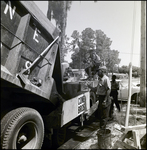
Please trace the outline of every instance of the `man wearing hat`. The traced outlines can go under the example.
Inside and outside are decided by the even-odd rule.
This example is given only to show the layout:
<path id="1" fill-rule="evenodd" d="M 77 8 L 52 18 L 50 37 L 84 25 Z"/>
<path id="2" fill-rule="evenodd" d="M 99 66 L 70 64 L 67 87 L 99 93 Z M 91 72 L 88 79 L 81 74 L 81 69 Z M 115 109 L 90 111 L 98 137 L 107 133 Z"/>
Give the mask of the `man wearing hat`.
<path id="1" fill-rule="evenodd" d="M 106 77 L 106 73 L 107 69 L 106 66 L 102 66 L 97 69 L 98 75 L 98 80 L 97 91 L 96 93 L 98 96 L 99 103 L 97 112 L 100 118 L 99 117 L 100 121 L 100 129 L 102 129 L 102 130 L 106 128 L 106 125 L 109 117 L 109 113 L 111 101 L 110 94 L 111 88 L 111 84 L 109 79 L 107 75 Z M 93 88 L 89 85 L 88 86 L 89 88 Z"/>

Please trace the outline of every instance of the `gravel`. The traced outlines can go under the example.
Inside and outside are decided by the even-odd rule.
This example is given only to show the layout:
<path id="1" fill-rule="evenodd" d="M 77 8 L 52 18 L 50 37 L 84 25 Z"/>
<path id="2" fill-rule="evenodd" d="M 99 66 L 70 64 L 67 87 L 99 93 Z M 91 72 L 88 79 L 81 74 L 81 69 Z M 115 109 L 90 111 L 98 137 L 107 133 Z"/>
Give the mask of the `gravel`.
<path id="1" fill-rule="evenodd" d="M 118 112 L 115 106 L 114 116 L 114 120 L 108 123 L 106 128 L 111 130 L 111 146 L 110 148 L 111 150 L 117 140 L 119 140 L 119 139 L 123 133 L 123 131 L 121 130 L 125 123 L 126 109 L 126 103 L 122 105 L 121 112 Z M 129 123 L 128 125 L 131 126 L 135 125 L 146 124 L 146 108 L 142 108 L 138 106 L 134 105 L 131 105 L 130 108 Z M 89 139 L 81 143 L 76 149 L 99 149 L 98 144 L 98 139 L 97 132 L 96 130 L 89 138 Z M 133 146 L 134 144 L 135 143 L 130 140 L 126 139 L 125 142 L 128 144 Z"/>

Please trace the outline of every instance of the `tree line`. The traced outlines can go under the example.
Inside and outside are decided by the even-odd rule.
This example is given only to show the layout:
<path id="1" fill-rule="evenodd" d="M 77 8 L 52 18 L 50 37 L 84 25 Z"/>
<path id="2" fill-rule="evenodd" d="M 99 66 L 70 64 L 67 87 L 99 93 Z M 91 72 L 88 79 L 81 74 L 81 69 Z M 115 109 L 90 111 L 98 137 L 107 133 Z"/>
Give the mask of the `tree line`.
<path id="1" fill-rule="evenodd" d="M 132 66 L 132 76 L 135 77 L 139 77 L 140 75 L 140 67 Z M 119 73 L 124 73 L 127 74 L 125 73 L 129 74 L 129 66 L 124 66 L 124 65 L 118 68 L 118 70 Z"/>

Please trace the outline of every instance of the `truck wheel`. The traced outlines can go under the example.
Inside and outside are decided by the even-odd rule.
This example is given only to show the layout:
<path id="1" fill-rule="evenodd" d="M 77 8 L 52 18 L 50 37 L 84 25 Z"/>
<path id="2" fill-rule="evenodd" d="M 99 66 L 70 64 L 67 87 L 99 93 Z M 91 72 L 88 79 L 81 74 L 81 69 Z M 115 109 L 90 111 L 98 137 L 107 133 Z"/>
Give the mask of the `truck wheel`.
<path id="1" fill-rule="evenodd" d="M 66 137 L 66 127 L 63 127 L 59 129 L 54 129 L 53 132 L 53 138 L 52 139 L 53 143 L 53 147 L 57 148 L 58 147 L 62 145 L 63 144 L 64 144 Z"/>
<path id="2" fill-rule="evenodd" d="M 29 108 L 25 107 L 21 107 L 13 110 L 9 112 L 2 118 L 1 123 L 1 145 L 2 149 L 40 149 L 42 145 L 44 137 L 44 126 L 43 121 L 41 116 L 36 110 Z"/>

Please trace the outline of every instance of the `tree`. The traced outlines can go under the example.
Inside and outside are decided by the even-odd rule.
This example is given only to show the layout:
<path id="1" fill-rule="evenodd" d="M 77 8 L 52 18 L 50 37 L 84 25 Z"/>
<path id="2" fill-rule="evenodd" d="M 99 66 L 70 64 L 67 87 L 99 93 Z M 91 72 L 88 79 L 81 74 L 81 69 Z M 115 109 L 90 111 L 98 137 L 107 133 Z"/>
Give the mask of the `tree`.
<path id="1" fill-rule="evenodd" d="M 47 17 L 50 19 L 48 20 L 55 19 L 56 24 L 56 28 L 57 26 L 61 31 L 61 39 L 60 43 L 61 51 L 61 61 L 62 63 L 64 59 L 63 55 L 64 56 L 65 40 L 65 33 L 67 18 L 67 11 L 71 9 L 70 8 L 72 2 L 70 1 L 48 1 L 48 8 Z"/>
<path id="2" fill-rule="evenodd" d="M 140 72 L 140 68 L 135 66 L 132 66 L 132 76 L 137 77 L 138 77 Z"/>
<path id="3" fill-rule="evenodd" d="M 71 50 L 75 53 L 73 53 L 71 59 L 74 61 L 71 64 L 72 67 L 75 68 L 77 67 L 78 69 L 85 68 L 85 63 L 84 65 L 83 60 L 84 58 L 86 53 L 89 52 L 90 49 L 94 49 L 95 45 L 94 40 L 95 42 L 95 32 L 90 28 L 85 28 L 87 29 L 83 30 L 81 36 L 77 30 L 73 31 L 72 36 L 73 39 L 71 43 L 73 44 L 73 50 Z"/>
<path id="4" fill-rule="evenodd" d="M 64 1 L 60 4 L 63 4 L 61 6 L 62 10 L 60 23 L 61 35 L 61 40 L 60 44 L 61 50 L 61 62 L 65 61 L 64 60 L 64 53 L 65 41 L 65 37 L 64 39 L 65 35 L 65 31 L 67 18 L 66 2 L 67 1 Z"/>
<path id="5" fill-rule="evenodd" d="M 71 1 L 48 1 L 48 7 L 47 16 L 49 20 L 50 20 L 54 19 L 56 23 L 56 26 L 61 29 L 61 25 L 64 19 L 66 20 L 67 18 L 67 11 L 71 9 L 70 8 L 72 3 Z M 66 18 L 61 18 L 64 17 Z M 65 23 L 66 25 L 66 22 Z"/>
<path id="6" fill-rule="evenodd" d="M 103 64 L 107 66 L 108 70 L 108 71 L 113 73 L 115 66 L 119 64 L 121 60 L 118 58 L 119 54 L 120 53 L 116 50 L 111 50 L 110 47 L 112 43 L 111 39 L 107 37 L 105 33 L 101 30 L 97 30 L 95 31 L 96 39 L 96 48 L 97 52 L 100 57 L 102 62 L 103 62 Z"/>
<path id="7" fill-rule="evenodd" d="M 73 48 L 73 52 L 76 46 L 77 47 L 80 49 L 80 42 L 81 36 L 77 30 L 74 30 L 71 36 L 73 38 L 72 42 Z"/>
<path id="8" fill-rule="evenodd" d="M 109 72 L 113 72 L 111 73 L 113 74 L 115 66 L 119 64 L 121 60 L 118 58 L 119 54 L 120 53 L 116 50 L 109 50 L 107 51 L 108 53 L 108 57 L 106 57 L 106 62 L 107 62 L 106 66 L 107 66 Z"/>
<path id="9" fill-rule="evenodd" d="M 81 36 L 77 30 L 75 30 L 72 35 L 73 39 L 74 40 L 70 43 L 73 44 L 73 49 L 71 50 L 75 53 L 73 53 L 71 58 L 73 61 L 71 64 L 74 69 L 76 67 L 81 68 L 85 68 L 85 64 L 83 62 L 83 58 L 85 57 L 86 53 L 88 53 L 90 49 L 95 49 L 97 54 L 99 55 L 103 64 L 107 66 L 108 70 L 113 73 L 115 66 L 119 64 L 121 60 L 118 58 L 119 54 L 120 53 L 116 50 L 110 50 L 110 46 L 112 42 L 111 39 L 106 36 L 103 31 L 99 30 L 94 31 L 90 28 L 86 28 L 86 29 L 82 31 L 82 35 Z M 77 43 L 79 44 L 78 49 L 75 45 Z M 79 43 L 79 39 L 81 38 L 81 40 Z M 76 47 L 76 49 L 74 48 Z"/>
<path id="10" fill-rule="evenodd" d="M 124 65 L 121 67 L 119 67 L 119 73 L 129 73 L 129 67 Z"/>
<path id="11" fill-rule="evenodd" d="M 98 53 L 98 54 L 103 62 L 105 63 L 106 54 L 105 54 L 109 49 L 110 51 L 110 47 L 112 42 L 110 39 L 110 38 L 107 37 L 102 30 L 97 30 L 95 31 L 96 39 L 96 49 Z"/>
<path id="12" fill-rule="evenodd" d="M 135 66 L 132 66 L 132 76 L 137 77 L 139 77 L 140 68 Z M 121 66 L 123 67 L 119 67 L 119 73 L 129 73 L 129 67 L 127 66 Z"/>
<path id="13" fill-rule="evenodd" d="M 118 68 L 119 70 L 119 67 L 116 63 L 113 68 L 113 72 L 115 73 L 119 73 Z"/>
<path id="14" fill-rule="evenodd" d="M 81 42 L 81 36 L 77 30 L 74 30 L 71 36 L 73 39 L 71 42 L 72 47 L 72 51 L 74 52 L 71 57 L 72 61 L 73 60 L 71 64 L 70 64 L 72 68 L 79 68 L 80 70 L 81 66 L 81 45 L 80 40 Z"/>
<path id="15" fill-rule="evenodd" d="M 51 18 L 52 8 L 52 1 L 48 1 L 48 8 L 47 13 L 47 17 L 51 22 Z"/>
<path id="16" fill-rule="evenodd" d="M 90 28 L 86 28 L 86 29 L 82 31 L 82 42 L 83 40 L 82 45 L 83 49 L 87 50 L 88 52 L 90 49 L 94 49 L 95 47 L 95 42 L 94 44 L 95 38 L 95 32 Z"/>

